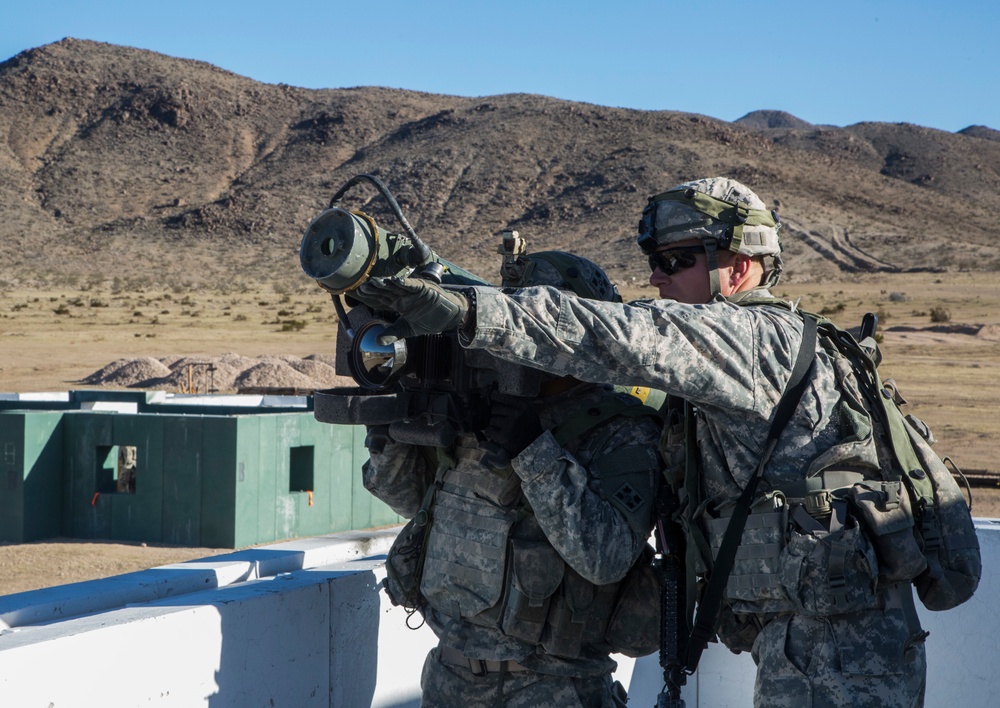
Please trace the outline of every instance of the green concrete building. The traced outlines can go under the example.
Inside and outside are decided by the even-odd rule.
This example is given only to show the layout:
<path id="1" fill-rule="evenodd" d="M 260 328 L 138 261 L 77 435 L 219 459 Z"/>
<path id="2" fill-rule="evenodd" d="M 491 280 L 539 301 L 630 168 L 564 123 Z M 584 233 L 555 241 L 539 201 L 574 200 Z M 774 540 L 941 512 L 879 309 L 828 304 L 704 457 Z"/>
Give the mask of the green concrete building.
<path id="1" fill-rule="evenodd" d="M 70 392 L 64 400 L 0 399 L 0 449 L 3 478 L 0 493 L 0 541 L 21 543 L 60 536 L 85 539 L 156 542 L 178 545 L 233 548 L 297 537 L 399 523 L 403 520 L 362 488 L 360 470 L 367 457 L 363 427 L 322 424 L 313 417 L 310 397 L 201 397 L 163 396 L 162 392 Z"/>

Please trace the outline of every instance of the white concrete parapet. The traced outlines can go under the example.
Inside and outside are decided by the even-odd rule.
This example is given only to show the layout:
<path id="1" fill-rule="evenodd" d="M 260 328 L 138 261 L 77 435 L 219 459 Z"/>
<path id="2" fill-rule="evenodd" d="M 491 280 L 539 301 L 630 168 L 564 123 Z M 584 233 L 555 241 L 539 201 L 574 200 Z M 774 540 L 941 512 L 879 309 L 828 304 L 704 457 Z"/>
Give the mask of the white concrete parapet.
<path id="1" fill-rule="evenodd" d="M 429 629 L 406 630 L 404 612 L 390 606 L 378 588 L 384 573 L 382 562 L 396 529 L 369 533 L 353 532 L 300 540 L 95 581 L 0 597 L 0 660 L 0 705 L 10 708 L 176 706 L 310 708 L 317 706 L 416 706 L 419 702 L 419 676 L 424 654 L 436 642 Z M 928 706 L 955 705 L 971 708 L 994 705 L 999 681 L 993 666 L 998 634 L 1000 522 L 977 520 L 984 561 L 984 578 L 973 600 L 948 613 L 920 612 L 928 637 Z M 737 656 L 714 644 L 705 653 L 698 674 L 691 678 L 684 697 L 689 707 L 751 707 L 755 666 L 747 654 Z M 623 659 L 617 676 L 630 690 L 630 706 L 653 706 L 661 682 L 655 655 L 635 662 Z"/>

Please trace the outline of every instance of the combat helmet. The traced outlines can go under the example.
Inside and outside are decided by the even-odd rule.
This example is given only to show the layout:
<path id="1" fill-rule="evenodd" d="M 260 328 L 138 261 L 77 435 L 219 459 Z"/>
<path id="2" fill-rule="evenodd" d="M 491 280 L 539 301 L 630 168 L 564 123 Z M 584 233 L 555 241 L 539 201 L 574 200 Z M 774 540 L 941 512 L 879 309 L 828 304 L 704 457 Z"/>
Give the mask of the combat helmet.
<path id="1" fill-rule="evenodd" d="M 707 254 L 713 298 L 720 293 L 716 253 L 721 250 L 752 256 L 766 256 L 764 286 L 772 286 L 778 282 L 782 268 L 779 232 L 781 225 L 776 213 L 768 210 L 763 201 L 750 189 L 736 180 L 716 176 L 681 184 L 665 192 L 650 196 L 639 224 L 638 244 L 645 254 L 651 254 L 671 244 L 694 238 L 701 240 Z"/>
<path id="2" fill-rule="evenodd" d="M 580 297 L 611 302 L 623 302 L 618 289 L 610 280 L 604 271 L 596 263 L 575 254 L 561 251 L 545 251 L 519 256 L 515 269 L 503 271 L 502 287 L 554 286 L 559 289 L 571 291 Z"/>

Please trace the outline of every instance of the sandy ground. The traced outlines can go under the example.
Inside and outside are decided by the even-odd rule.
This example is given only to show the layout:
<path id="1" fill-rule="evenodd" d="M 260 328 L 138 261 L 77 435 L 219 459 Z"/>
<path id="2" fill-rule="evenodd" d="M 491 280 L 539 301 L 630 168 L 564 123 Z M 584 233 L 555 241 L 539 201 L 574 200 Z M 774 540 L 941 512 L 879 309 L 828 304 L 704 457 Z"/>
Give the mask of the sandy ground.
<path id="1" fill-rule="evenodd" d="M 4 595 L 52 586 L 106 577 L 223 553 L 228 550 L 222 549 L 163 546 L 155 544 L 132 544 L 98 541 L 85 541 L 70 539 L 54 539 L 46 542 L 0 545 L 0 595 Z"/>

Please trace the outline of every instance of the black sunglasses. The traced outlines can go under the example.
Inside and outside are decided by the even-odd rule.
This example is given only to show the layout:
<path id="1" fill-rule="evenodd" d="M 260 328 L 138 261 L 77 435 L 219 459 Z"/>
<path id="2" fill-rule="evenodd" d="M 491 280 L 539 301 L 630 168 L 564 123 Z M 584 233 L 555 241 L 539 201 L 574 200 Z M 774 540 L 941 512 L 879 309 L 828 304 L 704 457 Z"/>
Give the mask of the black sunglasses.
<path id="1" fill-rule="evenodd" d="M 651 271 L 660 270 L 666 275 L 671 276 L 684 269 L 694 266 L 696 262 L 695 256 L 700 253 L 704 253 L 704 248 L 700 246 L 688 246 L 662 250 L 648 255 L 648 261 Z"/>

